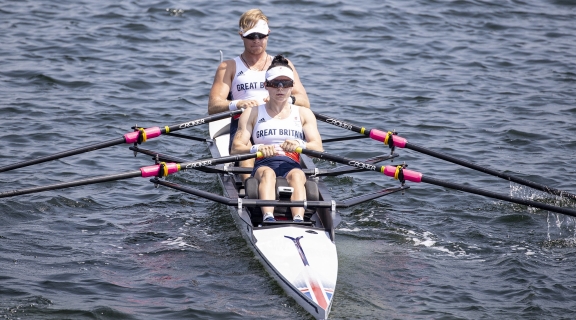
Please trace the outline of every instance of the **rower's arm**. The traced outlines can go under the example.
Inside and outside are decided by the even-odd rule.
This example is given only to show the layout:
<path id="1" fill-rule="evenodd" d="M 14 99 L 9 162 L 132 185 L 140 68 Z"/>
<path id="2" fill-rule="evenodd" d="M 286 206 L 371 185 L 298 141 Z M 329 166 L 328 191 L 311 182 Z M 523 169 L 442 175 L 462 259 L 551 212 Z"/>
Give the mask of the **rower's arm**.
<path id="1" fill-rule="evenodd" d="M 230 100 L 226 100 L 230 91 L 232 80 L 232 75 L 235 71 L 235 64 L 233 60 L 225 60 L 217 68 L 212 87 L 210 91 L 208 105 L 208 114 L 214 114 L 229 111 Z"/>
<path id="2" fill-rule="evenodd" d="M 323 151 L 322 140 L 319 132 L 317 126 L 317 121 L 314 115 L 310 109 L 300 108 L 300 115 L 303 123 L 302 124 L 303 131 L 306 139 L 306 148 L 312 150 L 321 152 Z"/>
<path id="3" fill-rule="evenodd" d="M 250 139 L 251 137 L 251 133 L 253 130 L 253 117 L 252 112 L 253 108 L 247 108 L 242 114 L 239 119 L 238 128 L 234 137 L 230 154 L 242 154 L 249 153 L 252 146 Z M 257 111 L 253 114 L 257 115 Z"/>
<path id="4" fill-rule="evenodd" d="M 296 100 L 294 104 L 300 106 L 308 108 L 310 108 L 310 103 L 305 89 L 302 83 L 301 82 L 295 67 L 289 60 L 289 65 L 292 67 L 294 75 L 294 86 L 292 90 L 292 94 L 295 98 Z"/>

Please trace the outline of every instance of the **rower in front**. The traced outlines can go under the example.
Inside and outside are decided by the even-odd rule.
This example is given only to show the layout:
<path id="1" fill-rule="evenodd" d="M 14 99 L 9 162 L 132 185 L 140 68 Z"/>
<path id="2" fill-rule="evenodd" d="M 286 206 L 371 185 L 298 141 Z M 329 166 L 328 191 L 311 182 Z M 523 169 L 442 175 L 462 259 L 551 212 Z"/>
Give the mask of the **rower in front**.
<path id="1" fill-rule="evenodd" d="M 265 75 L 265 87 L 269 94 L 269 101 L 253 108 L 248 108 L 239 119 L 238 129 L 233 140 L 231 154 L 240 154 L 250 152 L 255 153 L 259 151 L 263 154 L 263 158 L 257 159 L 251 175 L 258 180 L 259 184 L 258 190 L 260 199 L 271 200 L 276 199 L 276 192 L 275 188 L 277 176 L 285 177 L 289 185 L 294 189 L 291 200 L 305 200 L 306 194 L 305 185 L 306 177 L 300 166 L 300 156 L 295 150 L 299 147 L 319 151 L 323 151 L 322 143 L 314 114 L 307 108 L 300 107 L 291 103 L 290 97 L 295 80 L 294 73 L 287 60 L 281 55 L 276 55 L 273 60 Z M 298 207 L 291 208 L 293 220 L 297 222 L 303 221 L 304 213 L 304 208 Z M 273 213 L 274 207 L 262 207 L 264 221 L 275 221 Z M 254 146 L 250 143 L 253 138 Z"/>

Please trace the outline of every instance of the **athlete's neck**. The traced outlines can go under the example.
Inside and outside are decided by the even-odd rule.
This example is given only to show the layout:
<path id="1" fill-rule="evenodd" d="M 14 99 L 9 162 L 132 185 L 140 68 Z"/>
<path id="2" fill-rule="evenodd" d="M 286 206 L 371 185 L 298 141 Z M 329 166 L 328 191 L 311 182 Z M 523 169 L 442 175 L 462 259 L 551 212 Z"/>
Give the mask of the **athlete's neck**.
<path id="1" fill-rule="evenodd" d="M 257 69 L 261 71 L 265 69 L 267 63 L 268 55 L 265 51 L 259 54 L 252 54 L 245 50 L 240 56 L 243 61 L 246 65 L 247 68 L 252 69 Z"/>
<path id="2" fill-rule="evenodd" d="M 289 113 L 290 108 L 290 104 L 287 100 L 281 102 L 275 101 L 271 99 L 267 102 L 266 103 L 266 110 L 270 117 L 275 118 L 284 118 L 286 117 L 286 113 Z"/>

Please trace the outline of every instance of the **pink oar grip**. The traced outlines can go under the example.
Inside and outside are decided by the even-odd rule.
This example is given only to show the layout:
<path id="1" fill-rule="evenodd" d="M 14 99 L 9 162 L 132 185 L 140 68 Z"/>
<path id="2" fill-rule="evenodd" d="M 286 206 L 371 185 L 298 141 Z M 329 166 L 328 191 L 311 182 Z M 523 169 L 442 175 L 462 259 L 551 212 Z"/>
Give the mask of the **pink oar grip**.
<path id="1" fill-rule="evenodd" d="M 141 174 L 142 172 L 142 177 L 147 177 L 158 176 L 160 165 L 154 165 L 152 166 L 148 166 L 140 168 Z M 166 163 L 166 167 L 168 168 L 168 174 L 170 174 L 174 173 L 178 171 L 178 164 L 174 163 Z"/>
<path id="2" fill-rule="evenodd" d="M 161 129 L 158 127 L 151 127 L 153 128 L 148 128 L 144 129 L 144 130 L 146 134 L 146 138 L 149 139 L 157 137 L 161 135 Z M 137 142 L 139 133 L 139 131 L 135 131 L 125 134 L 124 136 L 126 143 L 133 143 Z"/>
<path id="3" fill-rule="evenodd" d="M 370 132 L 370 138 L 379 141 L 384 142 L 387 135 L 387 132 L 381 131 L 377 129 L 371 129 Z M 393 136 L 394 145 L 397 147 L 404 148 L 406 145 L 407 141 L 408 140 L 404 138 L 397 135 Z"/>
<path id="4" fill-rule="evenodd" d="M 403 173 L 404 177 L 405 180 L 419 183 L 422 179 L 422 173 L 417 172 L 411 170 L 403 169 Z M 395 166 L 385 166 L 384 172 L 383 173 L 388 176 L 393 177 L 395 176 L 396 168 Z"/>

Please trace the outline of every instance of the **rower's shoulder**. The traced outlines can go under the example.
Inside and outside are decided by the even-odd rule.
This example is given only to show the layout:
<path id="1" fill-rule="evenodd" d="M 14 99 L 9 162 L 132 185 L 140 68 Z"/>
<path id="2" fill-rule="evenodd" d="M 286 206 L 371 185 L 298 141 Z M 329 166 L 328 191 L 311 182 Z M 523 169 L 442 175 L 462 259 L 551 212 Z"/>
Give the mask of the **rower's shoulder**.
<path id="1" fill-rule="evenodd" d="M 235 67 L 236 63 L 234 59 L 227 59 L 229 60 L 225 60 L 221 62 L 220 61 L 219 68 L 222 68 Z"/>
<path id="2" fill-rule="evenodd" d="M 309 108 L 301 106 L 295 105 L 298 109 L 301 117 L 304 118 L 315 119 L 315 117 L 313 113 Z"/>

